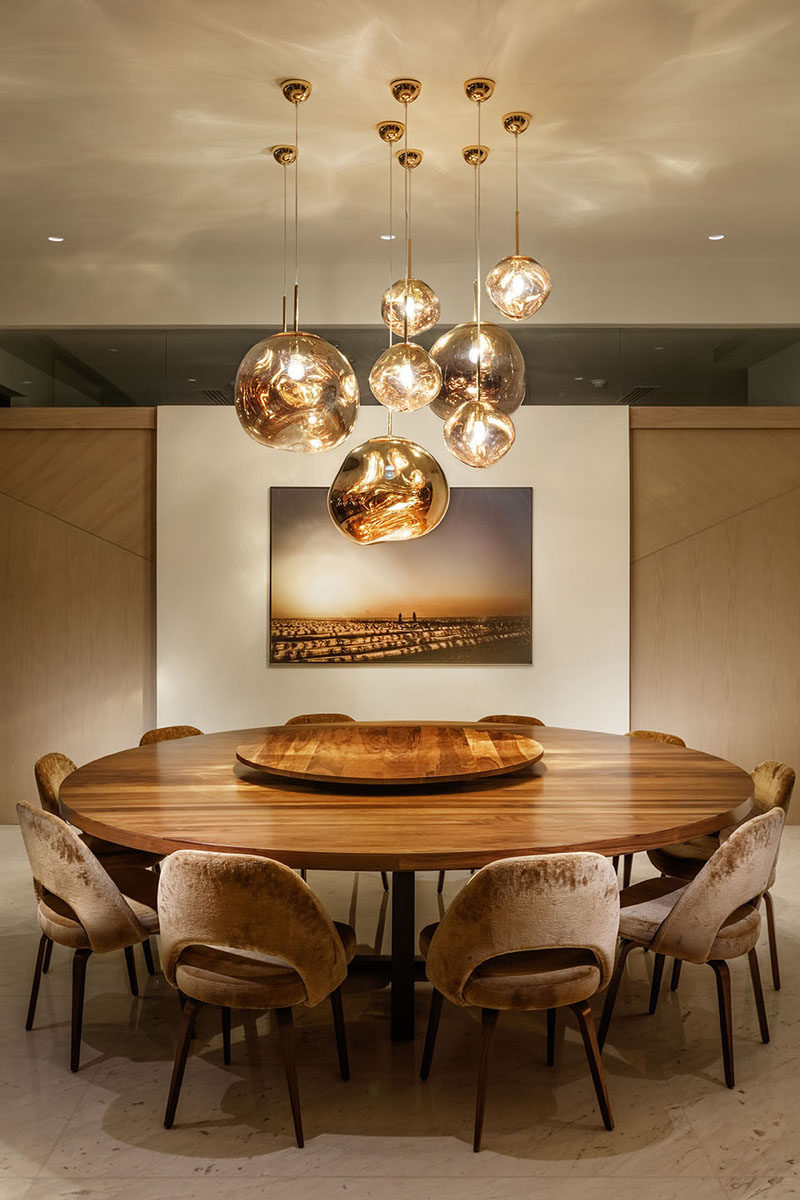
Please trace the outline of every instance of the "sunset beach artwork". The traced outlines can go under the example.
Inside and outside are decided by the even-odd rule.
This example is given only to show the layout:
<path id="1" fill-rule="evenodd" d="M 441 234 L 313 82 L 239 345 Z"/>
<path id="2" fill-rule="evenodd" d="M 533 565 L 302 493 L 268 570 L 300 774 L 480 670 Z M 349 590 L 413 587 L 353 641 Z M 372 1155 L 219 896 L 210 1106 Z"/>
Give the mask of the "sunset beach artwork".
<path id="1" fill-rule="evenodd" d="M 270 544 L 269 663 L 274 664 L 529 664 L 532 660 L 532 489 L 512 487 L 453 488 L 446 517 L 433 532 L 416 540 L 359 547 L 343 538 L 328 516 L 325 487 L 276 487 L 270 489 Z"/>

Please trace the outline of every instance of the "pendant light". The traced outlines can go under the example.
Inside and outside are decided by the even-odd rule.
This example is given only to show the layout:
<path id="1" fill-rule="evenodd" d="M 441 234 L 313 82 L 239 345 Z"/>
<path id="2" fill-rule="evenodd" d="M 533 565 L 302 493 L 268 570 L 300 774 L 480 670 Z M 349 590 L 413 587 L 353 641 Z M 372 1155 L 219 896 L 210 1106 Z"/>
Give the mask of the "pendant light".
<path id="1" fill-rule="evenodd" d="M 275 149 L 294 152 L 293 156 L 272 154 L 285 169 L 294 162 L 294 281 L 292 330 L 287 329 L 285 282 L 284 294 L 283 331 L 259 342 L 248 351 L 238 369 L 235 387 L 235 405 L 238 418 L 246 432 L 259 443 L 276 449 L 313 453 L 329 450 L 341 444 L 352 430 L 358 412 L 359 392 L 356 377 L 351 365 L 338 349 L 315 334 L 299 330 L 299 106 L 307 100 L 312 86 L 305 80 L 289 79 L 280 84 L 284 98 L 295 106 L 295 146 Z M 286 255 L 286 223 L 284 219 L 284 264 Z"/>
<path id="2" fill-rule="evenodd" d="M 529 256 L 520 254 L 519 210 L 519 136 L 529 128 L 532 114 L 519 112 L 505 114 L 502 122 L 505 130 L 514 136 L 515 154 L 515 254 L 502 259 L 489 273 L 486 282 L 487 292 L 492 302 L 501 313 L 513 320 L 524 320 L 536 313 L 548 298 L 551 288 L 551 278 L 546 268 Z"/>
<path id="3" fill-rule="evenodd" d="M 465 84 L 466 95 L 477 106 L 477 144 L 463 148 L 464 161 L 474 169 L 474 228 L 475 268 L 474 295 L 475 319 L 469 332 L 474 350 L 474 392 L 453 410 L 444 427 L 444 440 L 450 452 L 465 464 L 478 468 L 491 466 L 505 455 L 514 443 L 515 431 L 511 418 L 488 399 L 483 391 L 484 354 L 488 350 L 490 373 L 503 374 L 493 355 L 493 343 L 481 323 L 480 268 L 480 219 L 481 213 L 480 170 L 488 155 L 488 148 L 481 144 L 481 104 L 493 94 L 494 81 L 480 78 L 468 80 Z M 440 352 L 448 367 L 448 348 L 452 352 L 452 344 L 445 343 Z M 434 346 L 432 356 L 441 363 Z M 524 397 L 524 372 L 521 386 Z"/>

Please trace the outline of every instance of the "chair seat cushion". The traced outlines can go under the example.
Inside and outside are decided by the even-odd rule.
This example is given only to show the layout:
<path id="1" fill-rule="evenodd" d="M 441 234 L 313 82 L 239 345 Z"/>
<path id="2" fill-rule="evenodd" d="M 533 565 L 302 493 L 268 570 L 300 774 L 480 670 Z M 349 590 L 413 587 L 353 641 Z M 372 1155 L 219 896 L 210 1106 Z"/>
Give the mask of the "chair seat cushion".
<path id="1" fill-rule="evenodd" d="M 134 867 L 116 867 L 112 870 L 107 867 L 109 873 L 138 919 L 148 933 L 158 933 L 157 895 L 158 878 L 152 871 Z M 73 949 L 90 947 L 90 941 L 74 910 L 63 900 L 46 890 L 39 901 L 38 918 L 40 928 L 54 942 Z"/>
<path id="2" fill-rule="evenodd" d="M 73 949 L 90 949 L 89 938 L 71 907 L 58 897 L 45 891 L 39 901 L 37 914 L 39 925 L 43 933 L 55 943 Z"/>
<path id="3" fill-rule="evenodd" d="M 686 881 L 672 878 L 655 878 L 642 881 L 620 892 L 620 936 L 645 946 L 649 946 L 662 923 L 669 914 L 686 886 Z M 761 920 L 758 906 L 747 904 L 738 908 L 728 916 L 719 931 L 708 955 L 709 959 L 725 959 L 738 957 L 749 952 L 758 940 Z"/>
<path id="4" fill-rule="evenodd" d="M 222 946 L 189 946 L 184 949 L 177 964 L 175 978 L 177 987 L 188 996 L 211 1005 L 248 1009 L 281 1008 L 304 1002 L 308 995 L 301 977 L 290 964 L 276 957 Z M 334 922 L 349 964 L 356 951 L 356 934 L 350 926 Z"/>

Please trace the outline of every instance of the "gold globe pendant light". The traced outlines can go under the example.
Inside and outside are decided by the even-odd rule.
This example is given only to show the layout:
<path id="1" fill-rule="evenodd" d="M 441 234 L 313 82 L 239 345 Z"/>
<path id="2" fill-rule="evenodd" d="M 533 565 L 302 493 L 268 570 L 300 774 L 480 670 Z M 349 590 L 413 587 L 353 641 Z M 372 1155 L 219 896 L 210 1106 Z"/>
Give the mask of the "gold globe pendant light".
<path id="1" fill-rule="evenodd" d="M 551 280 L 547 269 L 531 257 L 520 254 L 519 214 L 519 136 L 529 128 L 531 117 L 530 113 L 514 112 L 503 116 L 503 128 L 515 138 L 515 254 L 502 259 L 488 274 L 486 282 L 487 293 L 495 307 L 503 314 L 513 320 L 521 321 L 534 315 L 547 300 L 551 289 Z"/>
<path id="2" fill-rule="evenodd" d="M 315 334 L 299 330 L 299 263 L 298 246 L 299 186 L 298 177 L 299 141 L 299 105 L 308 99 L 312 87 L 307 81 L 291 79 L 280 85 L 285 98 L 295 106 L 295 147 L 275 147 L 273 157 L 284 169 L 294 163 L 294 283 L 293 328 L 287 330 L 286 263 L 286 179 L 284 175 L 284 272 L 283 331 L 259 342 L 248 351 L 238 368 L 235 387 L 235 407 L 238 418 L 248 435 L 261 444 L 277 449 L 306 453 L 317 453 L 332 449 L 341 444 L 352 430 L 358 412 L 359 392 L 355 374 L 349 362 L 338 349 Z"/>
<path id="3" fill-rule="evenodd" d="M 485 469 L 500 460 L 511 448 L 515 439 L 515 429 L 511 418 L 496 405 L 484 391 L 484 354 L 489 366 L 488 378 L 493 380 L 493 394 L 499 398 L 503 390 L 504 376 L 501 362 L 494 352 L 499 343 L 491 333 L 487 336 L 481 321 L 480 271 L 480 170 L 488 155 L 488 149 L 481 144 L 481 104 L 493 94 L 494 82 L 488 79 L 476 78 L 465 82 L 465 95 L 477 105 L 477 144 L 463 148 L 464 161 L 474 168 L 474 220 L 475 280 L 473 285 L 475 318 L 471 324 L 457 327 L 442 339 L 437 356 L 435 345 L 431 353 L 440 364 L 445 382 L 437 404 L 441 415 L 447 417 L 444 429 L 444 441 L 450 453 L 467 465 Z M 463 334 L 466 352 L 456 356 L 454 350 Z M 515 365 L 518 380 L 521 354 L 511 338 L 520 360 L 508 359 Z M 524 394 L 524 363 L 522 363 L 521 380 L 522 398 Z M 465 393 L 468 374 L 472 377 L 471 390 Z M 515 397 L 510 386 L 506 392 L 512 403 Z M 468 373 L 464 361 L 465 356 L 471 367 Z"/>
<path id="4" fill-rule="evenodd" d="M 525 395 L 525 364 L 521 349 L 504 327 L 481 321 L 479 341 L 476 322 L 463 323 L 442 335 L 429 351 L 442 372 L 442 389 L 430 407 L 436 415 L 445 420 L 465 401 L 478 399 L 478 363 L 480 359 L 480 395 L 505 414 L 513 413 L 523 402 Z"/>

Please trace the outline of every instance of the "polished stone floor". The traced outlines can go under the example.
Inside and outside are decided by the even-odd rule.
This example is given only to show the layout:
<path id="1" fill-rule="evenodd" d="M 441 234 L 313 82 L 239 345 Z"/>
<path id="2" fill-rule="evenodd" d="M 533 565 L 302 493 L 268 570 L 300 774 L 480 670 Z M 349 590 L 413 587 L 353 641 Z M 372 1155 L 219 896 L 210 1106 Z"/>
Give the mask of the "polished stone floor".
<path id="1" fill-rule="evenodd" d="M 305 1150 L 295 1148 L 277 1041 L 267 1017 L 235 1019 L 232 1065 L 224 1068 L 214 1013 L 203 1013 L 173 1130 L 161 1126 L 178 1012 L 176 997 L 160 977 L 149 979 L 140 964 L 141 998 L 127 995 L 122 953 L 90 960 L 81 1071 L 73 1076 L 68 1069 L 70 953 L 55 947 L 51 972 L 43 981 L 35 1029 L 26 1035 L 23 1024 L 38 932 L 27 864 L 16 828 L 2 827 L 2 964 L 0 1200 L 118 1199 L 329 1200 L 337 1195 L 355 1200 L 520 1200 L 539 1195 L 552 1200 L 713 1200 L 800 1197 L 800 1015 L 799 1011 L 800 828 L 787 828 L 775 892 L 784 979 L 780 994 L 772 990 L 765 940 L 759 948 L 773 1042 L 761 1045 L 745 960 L 732 964 L 737 1084 L 732 1092 L 723 1086 L 713 972 L 686 965 L 678 995 L 664 990 L 656 1016 L 646 1015 L 651 955 L 632 954 L 604 1057 L 617 1128 L 610 1134 L 602 1127 L 577 1030 L 562 1021 L 555 1069 L 544 1066 L 544 1024 L 538 1016 L 501 1016 L 497 1032 L 482 1153 L 472 1154 L 471 1135 L 479 1027 L 472 1013 L 445 1006 L 431 1079 L 422 1085 L 417 1076 L 429 989 L 419 985 L 417 1044 L 390 1044 L 387 1028 L 388 996 L 378 979 L 354 975 L 344 990 L 352 1073 L 350 1083 L 339 1080 L 328 1005 L 297 1012 L 299 1073 L 306 1138 Z M 362 948 L 388 944 L 389 919 L 378 875 L 311 873 L 309 879 L 335 918 L 355 924 Z M 418 923 L 437 919 L 434 874 L 417 879 Z M 448 874 L 444 902 L 465 882 L 463 872 Z M 650 873 L 647 859 L 639 855 L 634 877 Z"/>

